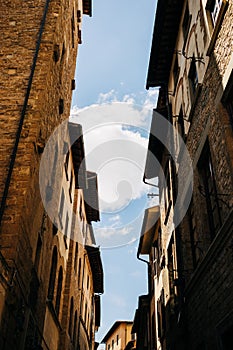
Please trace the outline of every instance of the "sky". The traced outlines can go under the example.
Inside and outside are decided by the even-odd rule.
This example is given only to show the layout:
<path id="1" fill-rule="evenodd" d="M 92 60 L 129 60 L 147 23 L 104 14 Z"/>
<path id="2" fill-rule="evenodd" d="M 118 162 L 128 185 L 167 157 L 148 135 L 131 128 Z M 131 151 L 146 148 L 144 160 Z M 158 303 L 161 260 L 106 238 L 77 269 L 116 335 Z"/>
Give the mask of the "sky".
<path id="1" fill-rule="evenodd" d="M 88 170 L 97 172 L 100 210 L 100 222 L 93 225 L 97 244 L 100 248 L 104 271 L 104 293 L 101 299 L 101 326 L 96 335 L 96 341 L 100 342 L 116 320 L 133 320 L 138 301 L 138 296 L 147 293 L 147 265 L 136 258 L 144 211 L 148 207 L 155 205 L 155 199 L 148 199 L 147 194 L 155 192 L 154 188 L 144 184 L 142 180 L 144 171 L 148 141 L 148 133 L 150 126 L 152 110 L 156 105 L 158 91 L 154 89 L 147 91 L 145 87 L 151 44 L 156 4 L 156 0 L 117 0 L 93 0 L 93 17 L 84 16 L 82 26 L 82 45 L 79 45 L 76 72 L 76 89 L 73 94 L 71 116 L 72 120 L 82 125 L 84 135 L 85 159 Z"/>

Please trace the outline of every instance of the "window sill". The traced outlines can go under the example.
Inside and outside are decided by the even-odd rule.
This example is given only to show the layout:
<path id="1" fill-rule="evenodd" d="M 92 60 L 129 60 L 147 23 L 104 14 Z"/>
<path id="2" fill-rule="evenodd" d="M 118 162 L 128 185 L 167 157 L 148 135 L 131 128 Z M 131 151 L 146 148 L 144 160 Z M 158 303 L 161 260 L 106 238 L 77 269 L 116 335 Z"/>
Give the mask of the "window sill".
<path id="1" fill-rule="evenodd" d="M 210 56 L 214 48 L 217 38 L 219 32 L 221 27 L 222 22 L 228 6 L 228 0 L 223 0 L 222 4 L 217 20 L 216 24 L 214 27 L 207 52 L 206 55 L 209 56 Z"/>

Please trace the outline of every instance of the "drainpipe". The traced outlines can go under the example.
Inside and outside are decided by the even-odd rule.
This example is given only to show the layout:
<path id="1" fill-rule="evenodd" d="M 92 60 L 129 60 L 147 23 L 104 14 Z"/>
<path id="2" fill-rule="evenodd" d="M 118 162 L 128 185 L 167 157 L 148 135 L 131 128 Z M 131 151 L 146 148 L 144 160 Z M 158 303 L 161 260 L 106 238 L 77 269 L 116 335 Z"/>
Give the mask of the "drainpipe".
<path id="1" fill-rule="evenodd" d="M 1 225 L 3 216 L 5 210 L 6 202 L 10 185 L 12 175 L 16 157 L 19 143 L 22 129 L 26 113 L 28 102 L 30 95 L 33 79 L 37 62 L 40 47 L 41 43 L 42 35 L 44 31 L 45 24 L 49 6 L 51 0 L 46 0 L 46 1 L 42 18 L 39 31 L 34 55 L 30 74 L 27 88 L 22 109 L 19 123 L 14 146 L 11 154 L 9 167 L 8 172 L 6 179 L 3 195 L 1 202 L 0 213 L 0 229 Z"/>
<path id="2" fill-rule="evenodd" d="M 147 264 L 148 270 L 148 296 L 151 297 L 150 292 L 151 294 L 151 266 L 149 262 L 148 261 L 141 258 L 140 259 L 140 254 L 138 250 L 137 255 L 137 259 Z M 149 340 L 148 338 L 149 344 L 149 349 L 154 350 L 150 348 L 153 346 L 152 345 L 152 330 L 151 313 L 151 301 L 150 299 L 149 308 Z"/>

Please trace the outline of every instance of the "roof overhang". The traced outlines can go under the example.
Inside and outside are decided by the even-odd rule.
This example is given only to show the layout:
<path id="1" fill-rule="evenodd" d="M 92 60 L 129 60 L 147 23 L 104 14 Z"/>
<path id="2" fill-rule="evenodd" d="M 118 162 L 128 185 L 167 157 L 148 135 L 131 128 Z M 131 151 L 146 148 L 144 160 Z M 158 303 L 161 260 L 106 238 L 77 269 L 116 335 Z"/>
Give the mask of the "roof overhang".
<path id="1" fill-rule="evenodd" d="M 92 16 L 92 0 L 83 0 L 83 14 L 86 15 Z"/>
<path id="2" fill-rule="evenodd" d="M 144 174 L 144 183 L 146 179 L 151 179 L 159 176 L 159 173 L 164 152 L 165 148 L 164 144 L 168 134 L 168 128 L 162 127 L 160 121 L 162 116 L 168 119 L 168 108 L 166 105 L 166 93 L 165 89 L 161 88 L 159 94 L 158 102 L 157 103 L 157 108 L 153 110 L 148 146 L 145 169 Z M 160 139 L 156 136 L 159 135 Z M 167 125 L 169 124 L 164 124 Z"/>
<path id="3" fill-rule="evenodd" d="M 154 27 L 151 50 L 148 71 L 147 76 L 146 89 L 153 87 L 161 86 L 168 83 L 169 75 L 176 42 L 183 8 L 184 0 L 158 0 L 156 13 L 155 18 Z"/>
<path id="4" fill-rule="evenodd" d="M 84 193 L 85 207 L 88 224 L 89 223 L 93 221 L 97 221 L 96 222 L 100 220 L 99 209 L 98 191 L 97 174 L 93 172 L 87 171 L 87 187 Z"/>
<path id="5" fill-rule="evenodd" d="M 149 254 L 152 246 L 153 242 L 158 239 L 158 234 L 157 225 L 160 215 L 160 207 L 158 206 L 153 206 L 155 207 L 147 208 L 145 211 L 143 223 L 141 231 L 141 235 L 139 243 L 138 252 L 138 254 Z"/>
<path id="6" fill-rule="evenodd" d="M 93 277 L 94 293 L 98 293 L 101 294 L 104 292 L 103 283 L 103 268 L 100 253 L 100 251 L 98 247 L 85 246 L 88 256 L 91 267 Z"/>
<path id="7" fill-rule="evenodd" d="M 85 155 L 83 136 L 82 125 L 70 122 L 68 124 L 69 135 L 70 137 L 71 149 L 73 162 L 75 178 L 75 188 L 80 188 L 85 189 L 87 186 L 86 170 Z"/>

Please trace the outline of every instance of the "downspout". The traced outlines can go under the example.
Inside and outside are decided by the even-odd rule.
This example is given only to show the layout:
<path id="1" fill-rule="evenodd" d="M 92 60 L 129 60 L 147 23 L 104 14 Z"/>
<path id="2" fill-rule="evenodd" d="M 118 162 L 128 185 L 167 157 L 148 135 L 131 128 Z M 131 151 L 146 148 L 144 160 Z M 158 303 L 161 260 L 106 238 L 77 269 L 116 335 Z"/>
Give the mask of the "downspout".
<path id="1" fill-rule="evenodd" d="M 33 79 L 37 62 L 42 36 L 44 29 L 49 6 L 50 0 L 46 0 L 46 1 L 42 18 L 38 35 L 35 52 L 33 59 L 32 65 L 27 88 L 22 109 L 19 123 L 14 146 L 11 154 L 9 167 L 8 172 L 6 179 L 3 195 L 1 202 L 0 213 L 0 229 L 4 212 L 5 211 L 6 201 L 8 194 L 9 189 L 17 152 L 20 138 L 23 125 L 26 113 L 28 102 L 30 95 Z"/>
<path id="2" fill-rule="evenodd" d="M 151 294 L 150 296 L 151 290 L 151 266 L 149 262 L 148 261 L 141 258 L 140 257 L 139 250 L 137 253 L 137 259 L 147 264 L 148 270 L 148 295 L 150 298 L 151 300 Z M 148 338 L 149 344 L 149 349 L 151 349 L 152 345 L 152 330 L 151 313 L 151 301 L 150 299 L 149 310 L 149 340 Z"/>

